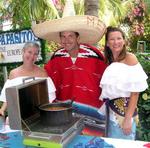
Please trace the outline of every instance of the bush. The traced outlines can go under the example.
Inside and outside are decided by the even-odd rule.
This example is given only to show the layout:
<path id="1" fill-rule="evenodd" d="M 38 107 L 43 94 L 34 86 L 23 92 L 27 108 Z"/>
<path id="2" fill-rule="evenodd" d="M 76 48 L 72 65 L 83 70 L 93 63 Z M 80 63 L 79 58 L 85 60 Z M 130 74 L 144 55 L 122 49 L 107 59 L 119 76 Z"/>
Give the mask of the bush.
<path id="1" fill-rule="evenodd" d="M 147 79 L 148 85 L 149 86 L 144 92 L 140 93 L 138 104 L 139 123 L 137 130 L 138 137 L 136 138 L 139 140 L 146 141 L 150 141 L 150 53 L 148 54 L 137 54 L 137 56 L 139 60 L 139 61 L 143 67 L 144 71 L 146 72 L 148 76 L 148 81 Z"/>

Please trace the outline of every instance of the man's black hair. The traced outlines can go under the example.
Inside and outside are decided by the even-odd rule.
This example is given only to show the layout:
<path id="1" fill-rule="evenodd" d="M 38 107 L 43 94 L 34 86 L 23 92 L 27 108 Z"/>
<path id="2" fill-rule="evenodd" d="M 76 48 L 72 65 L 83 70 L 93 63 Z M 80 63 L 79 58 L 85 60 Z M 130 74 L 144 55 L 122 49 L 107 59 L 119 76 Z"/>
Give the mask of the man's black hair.
<path id="1" fill-rule="evenodd" d="M 79 33 L 77 32 L 72 31 L 75 33 L 76 37 L 80 36 L 79 35 Z M 59 36 L 61 37 L 61 33 L 63 32 L 59 32 Z"/>

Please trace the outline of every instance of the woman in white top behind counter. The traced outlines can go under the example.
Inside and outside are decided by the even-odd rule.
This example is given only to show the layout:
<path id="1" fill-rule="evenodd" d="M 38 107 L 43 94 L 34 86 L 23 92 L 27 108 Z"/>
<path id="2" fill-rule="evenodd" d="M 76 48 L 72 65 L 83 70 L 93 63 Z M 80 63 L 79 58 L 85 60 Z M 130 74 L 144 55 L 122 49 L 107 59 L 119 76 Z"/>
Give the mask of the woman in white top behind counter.
<path id="1" fill-rule="evenodd" d="M 44 69 L 36 65 L 35 63 L 37 60 L 39 52 L 40 47 L 38 43 L 34 42 L 28 42 L 24 45 L 23 50 L 23 57 L 22 55 L 23 60 L 23 64 L 20 66 L 10 71 L 9 78 L 5 83 L 0 96 L 0 101 L 4 102 L 3 103 L 0 110 L 0 114 L 3 115 L 7 107 L 6 97 L 5 90 L 8 87 L 15 86 L 21 84 L 22 84 L 23 78 L 31 77 L 35 77 L 35 79 L 47 79 L 48 89 L 49 97 L 49 101 L 51 102 L 56 98 L 55 94 L 55 90 L 56 90 L 54 85 L 51 79 L 51 78 L 48 77 L 47 74 Z"/>
<path id="2" fill-rule="evenodd" d="M 100 98 L 105 100 L 107 104 L 109 107 L 109 114 L 108 137 L 114 138 L 131 139 L 135 139 L 136 127 L 136 126 L 134 118 L 137 114 L 136 108 L 139 95 L 139 92 L 141 92 L 145 90 L 148 86 L 146 80 L 148 78 L 139 62 L 138 61 L 135 55 L 126 51 L 126 45 L 125 36 L 121 29 L 114 27 L 108 27 L 107 30 L 105 38 L 105 49 L 104 51 L 106 59 L 106 63 L 109 65 L 106 69 L 103 75 L 100 84 L 101 89 L 102 87 L 102 92 Z M 104 112 L 105 114 L 105 105 L 103 105 L 103 107 L 98 111 L 100 112 Z"/>

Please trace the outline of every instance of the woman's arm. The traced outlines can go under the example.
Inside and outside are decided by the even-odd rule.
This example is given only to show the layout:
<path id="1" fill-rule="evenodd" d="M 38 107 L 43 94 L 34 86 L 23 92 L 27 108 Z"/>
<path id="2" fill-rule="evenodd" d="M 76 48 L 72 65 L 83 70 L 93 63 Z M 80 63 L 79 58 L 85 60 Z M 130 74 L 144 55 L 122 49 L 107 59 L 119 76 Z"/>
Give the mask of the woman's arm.
<path id="1" fill-rule="evenodd" d="M 139 93 L 137 92 L 132 92 L 129 100 L 129 104 L 127 109 L 126 112 L 125 117 L 122 124 L 122 128 L 125 135 L 126 134 L 127 135 L 131 133 L 132 123 L 132 117 L 134 113 L 136 108 L 139 95 Z"/>
<path id="2" fill-rule="evenodd" d="M 0 109 L 0 115 L 3 115 L 4 117 L 4 112 L 5 112 L 7 107 L 7 103 L 5 102 L 4 101 Z"/>

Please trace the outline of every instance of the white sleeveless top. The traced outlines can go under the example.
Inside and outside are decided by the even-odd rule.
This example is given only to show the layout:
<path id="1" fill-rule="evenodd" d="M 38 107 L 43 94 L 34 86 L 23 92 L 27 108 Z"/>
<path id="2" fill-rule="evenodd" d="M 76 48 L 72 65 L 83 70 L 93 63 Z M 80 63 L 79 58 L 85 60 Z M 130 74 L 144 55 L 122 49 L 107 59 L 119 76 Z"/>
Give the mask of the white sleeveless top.
<path id="1" fill-rule="evenodd" d="M 148 86 L 146 79 L 148 78 L 142 67 L 140 63 L 137 64 L 132 66 L 127 65 L 123 63 L 115 62 L 111 64 L 105 70 L 100 83 L 100 87 L 102 88 L 102 92 L 100 97 L 101 99 L 106 98 L 112 99 L 120 97 L 129 97 L 132 91 L 133 92 L 141 92 L 145 90 Z"/>
<path id="2" fill-rule="evenodd" d="M 6 97 L 5 90 L 6 88 L 19 85 L 23 83 L 23 79 L 26 78 L 30 77 L 29 76 L 26 76 L 22 77 L 18 77 L 10 80 L 9 78 L 5 83 L 1 92 L 0 99 L 0 101 L 6 102 Z M 35 77 L 35 79 L 47 79 L 48 89 L 49 102 L 52 102 L 55 98 L 56 100 L 56 97 L 55 93 L 56 89 L 51 79 L 52 78 L 46 77 Z"/>

